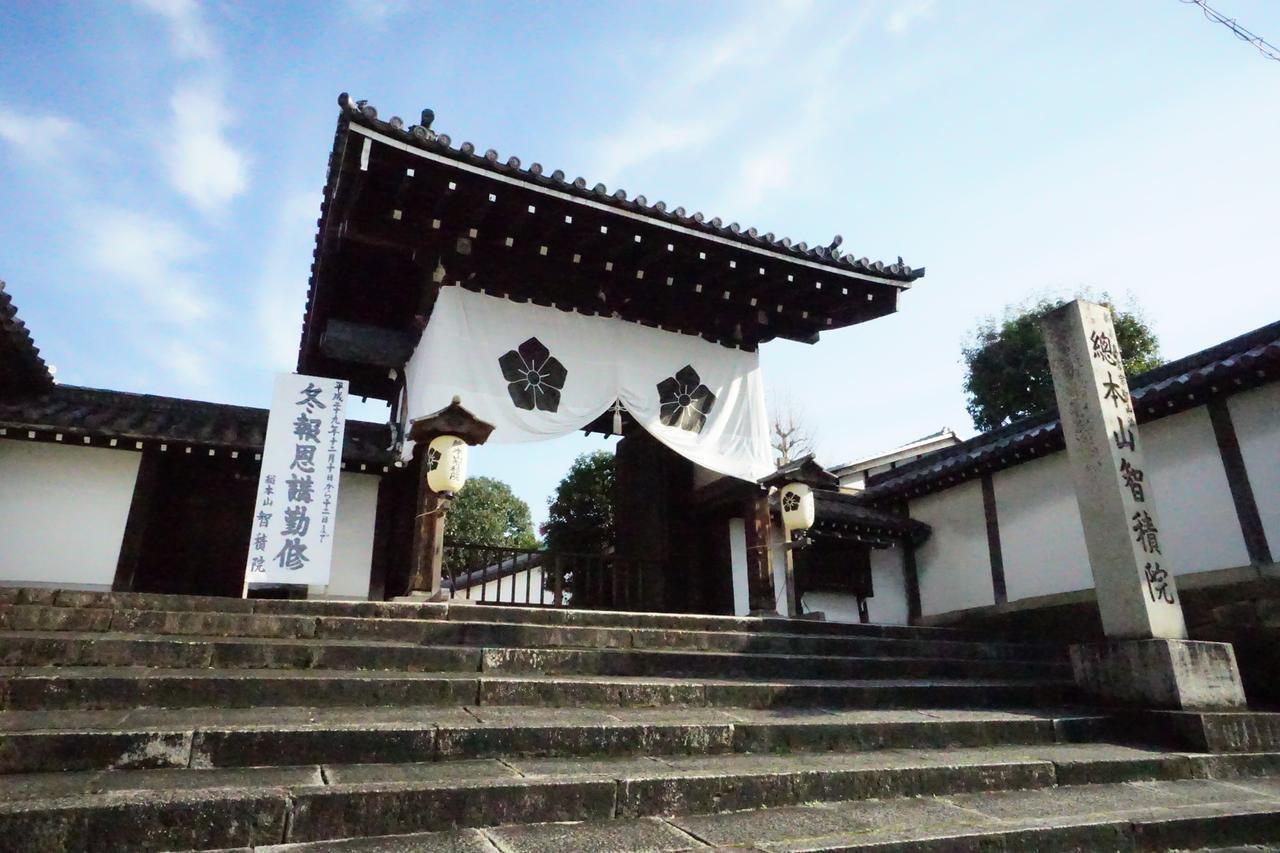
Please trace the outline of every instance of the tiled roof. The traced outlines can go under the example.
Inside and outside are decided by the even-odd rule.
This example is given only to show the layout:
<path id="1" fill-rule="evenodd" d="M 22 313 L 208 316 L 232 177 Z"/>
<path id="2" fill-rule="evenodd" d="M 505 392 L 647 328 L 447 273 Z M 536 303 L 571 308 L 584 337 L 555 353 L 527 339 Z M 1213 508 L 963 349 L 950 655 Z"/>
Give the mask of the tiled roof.
<path id="1" fill-rule="evenodd" d="M 13 399 L 0 399 L 0 429 L 8 430 L 10 439 L 34 433 L 39 440 L 49 440 L 50 434 L 61 434 L 65 443 L 99 445 L 111 441 L 173 444 L 172 452 L 184 447 L 260 453 L 264 442 L 268 412 L 264 409 L 72 386 L 54 386 L 41 394 Z M 378 469 L 392 464 L 388 426 L 360 421 L 347 422 L 343 458 L 345 462 L 365 464 Z"/>
<path id="2" fill-rule="evenodd" d="M 930 444 L 943 439 L 952 439 L 958 442 L 954 432 L 949 427 L 943 427 L 941 430 L 911 441 L 897 447 L 868 456 L 860 457 L 851 461 L 831 466 L 829 470 L 838 475 L 853 470 L 863 467 L 875 467 L 874 463 L 911 450 L 919 446 Z"/>
<path id="3" fill-rule="evenodd" d="M 1208 399 L 1276 380 L 1280 375 L 1280 322 L 1276 322 L 1134 377 L 1129 384 L 1139 424 L 1205 403 Z M 1063 449 L 1064 441 L 1055 409 L 1041 415 L 1030 417 L 927 455 L 915 461 L 869 479 L 867 489 L 858 495 L 858 500 L 881 503 L 940 490 L 972 478 Z"/>
<path id="4" fill-rule="evenodd" d="M 629 196 L 624 189 L 609 190 L 603 183 L 591 184 L 581 176 L 570 180 L 562 170 L 547 172 L 541 164 L 534 162 L 525 167 L 517 156 L 501 157 L 494 148 L 479 154 L 471 142 L 463 142 L 455 148 L 450 137 L 430 129 L 435 114 L 424 109 L 420 124 L 407 126 L 397 115 L 385 121 L 378 118 L 378 111 L 365 100 L 354 101 L 344 92 L 338 101 L 348 119 L 406 143 L 475 167 L 532 184 L 551 188 L 569 195 L 636 213 L 718 237 L 839 269 L 847 269 L 908 284 L 925 275 L 925 268 L 912 268 L 900 259 L 890 264 L 856 257 L 841 250 L 842 238 L 837 234 L 828 245 L 813 246 L 732 222 L 726 223 L 719 217 L 708 217 L 699 211 L 689 212 L 683 207 L 670 207 L 661 200 L 650 203 L 644 195 Z"/>
<path id="5" fill-rule="evenodd" d="M 843 493 L 814 490 L 815 516 L 814 532 L 819 534 L 826 532 L 839 536 L 868 539 L 874 541 L 909 539 L 914 544 L 919 544 L 929 537 L 930 527 L 922 522 L 867 506 L 859 501 L 857 497 Z"/>
<path id="6" fill-rule="evenodd" d="M 5 287 L 5 283 L 0 280 L 0 394 L 29 392 L 52 386 L 52 377 L 26 326 L 17 316 L 17 309 Z"/>

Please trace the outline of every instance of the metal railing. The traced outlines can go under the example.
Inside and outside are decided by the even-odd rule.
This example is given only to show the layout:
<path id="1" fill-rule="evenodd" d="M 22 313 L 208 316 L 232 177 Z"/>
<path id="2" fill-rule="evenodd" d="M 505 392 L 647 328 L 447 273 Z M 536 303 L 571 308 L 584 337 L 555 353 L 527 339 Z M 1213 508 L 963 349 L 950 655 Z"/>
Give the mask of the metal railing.
<path id="1" fill-rule="evenodd" d="M 442 590 L 452 598 L 482 603 L 589 609 L 637 610 L 652 609 L 655 604 L 647 594 L 650 585 L 660 581 L 661 565 L 656 561 L 624 557 L 614 554 L 571 553 L 462 543 L 445 543 L 442 564 Z"/>

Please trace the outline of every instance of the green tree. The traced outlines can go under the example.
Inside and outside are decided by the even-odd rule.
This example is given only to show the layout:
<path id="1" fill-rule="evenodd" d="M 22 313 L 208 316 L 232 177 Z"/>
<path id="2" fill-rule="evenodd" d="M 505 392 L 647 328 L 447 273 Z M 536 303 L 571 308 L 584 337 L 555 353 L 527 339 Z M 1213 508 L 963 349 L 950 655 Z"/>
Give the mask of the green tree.
<path id="1" fill-rule="evenodd" d="M 528 505 L 514 494 L 506 483 L 489 477 L 477 477 L 469 480 L 452 501 L 446 517 L 445 536 L 449 543 L 521 548 L 533 548 L 537 546 Z"/>
<path id="2" fill-rule="evenodd" d="M 597 451 L 592 453 L 578 455 L 549 502 L 549 519 L 540 528 L 549 550 L 571 553 L 602 553 L 612 548 L 614 541 L 614 455 L 607 451 Z"/>
<path id="3" fill-rule="evenodd" d="M 548 550 L 556 554 L 573 556 L 556 558 L 563 573 L 563 588 L 576 606 L 602 606 L 603 602 L 595 599 L 594 595 L 606 566 L 603 560 L 592 560 L 583 556 L 610 553 L 615 545 L 614 502 L 615 467 L 613 454 L 607 451 L 579 455 L 549 501 L 549 518 L 540 528 Z M 545 588 L 555 590 L 555 580 L 552 571 L 544 575 Z"/>
<path id="4" fill-rule="evenodd" d="M 1048 358 L 1039 323 L 1046 314 L 1068 302 L 1070 298 L 1042 298 L 1028 305 L 1007 307 L 1004 319 L 998 322 L 993 317 L 983 321 L 973 333 L 970 342 L 962 351 L 967 368 L 964 387 L 967 397 L 967 409 L 977 430 L 992 430 L 1024 417 L 1048 411 L 1056 404 Z M 1101 297 L 1079 296 L 1106 305 L 1111 311 L 1126 372 L 1131 377 L 1159 366 L 1162 362 L 1156 337 L 1137 309 L 1119 310 L 1105 293 Z"/>

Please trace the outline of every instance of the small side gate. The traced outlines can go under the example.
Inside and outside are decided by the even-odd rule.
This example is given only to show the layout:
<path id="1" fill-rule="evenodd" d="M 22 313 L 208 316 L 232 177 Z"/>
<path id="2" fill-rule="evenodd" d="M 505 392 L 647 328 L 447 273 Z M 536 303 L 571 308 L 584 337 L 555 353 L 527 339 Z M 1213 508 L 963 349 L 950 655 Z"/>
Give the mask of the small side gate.
<path id="1" fill-rule="evenodd" d="M 652 584 L 664 569 L 659 562 L 609 554 L 575 553 L 446 542 L 443 556 L 441 589 L 450 598 L 490 604 L 585 609 L 646 610 L 646 578 Z"/>

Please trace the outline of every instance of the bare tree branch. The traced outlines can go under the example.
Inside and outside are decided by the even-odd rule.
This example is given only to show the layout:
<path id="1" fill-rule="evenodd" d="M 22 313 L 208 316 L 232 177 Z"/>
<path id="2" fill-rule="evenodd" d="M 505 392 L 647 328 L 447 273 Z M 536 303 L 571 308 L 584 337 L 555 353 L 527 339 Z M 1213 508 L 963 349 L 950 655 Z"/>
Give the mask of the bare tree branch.
<path id="1" fill-rule="evenodd" d="M 774 398 L 770 407 L 772 414 L 770 429 L 770 442 L 775 454 L 775 463 L 779 468 L 816 450 L 816 435 L 809 424 L 802 410 L 788 398 Z"/>

